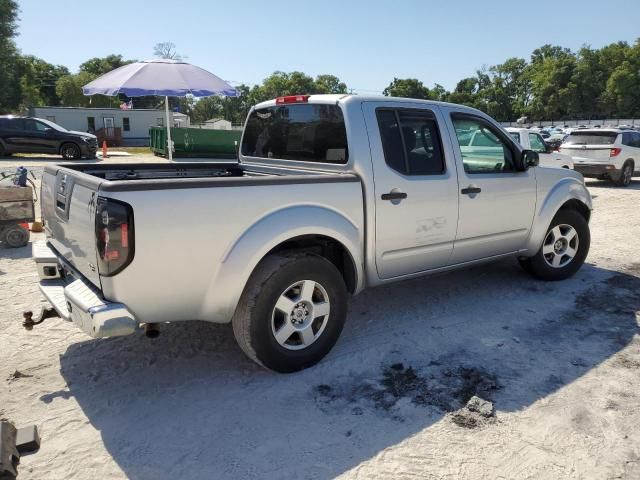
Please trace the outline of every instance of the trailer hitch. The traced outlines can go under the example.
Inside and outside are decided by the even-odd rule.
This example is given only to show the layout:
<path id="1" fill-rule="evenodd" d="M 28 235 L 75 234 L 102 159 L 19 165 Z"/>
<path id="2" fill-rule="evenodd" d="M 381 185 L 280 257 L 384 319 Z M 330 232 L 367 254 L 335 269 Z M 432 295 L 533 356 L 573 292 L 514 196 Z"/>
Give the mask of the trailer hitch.
<path id="1" fill-rule="evenodd" d="M 33 329 L 34 326 L 40 324 L 45 320 L 49 318 L 55 318 L 60 316 L 54 308 L 48 307 L 43 307 L 37 320 L 33 319 L 33 311 L 27 311 L 23 312 L 23 317 L 24 319 L 22 324 L 25 329 L 29 331 Z"/>

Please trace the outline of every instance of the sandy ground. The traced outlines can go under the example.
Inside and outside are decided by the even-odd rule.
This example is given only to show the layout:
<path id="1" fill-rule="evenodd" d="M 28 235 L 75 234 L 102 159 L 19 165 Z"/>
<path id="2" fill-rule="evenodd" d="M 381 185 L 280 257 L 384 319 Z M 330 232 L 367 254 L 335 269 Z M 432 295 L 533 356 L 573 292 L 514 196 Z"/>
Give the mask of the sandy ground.
<path id="1" fill-rule="evenodd" d="M 601 182 L 589 182 L 596 209 L 592 221 L 592 248 L 586 265 L 574 278 L 560 283 L 541 283 L 528 277 L 510 260 L 470 270 L 369 290 L 352 300 L 346 328 L 334 350 L 317 366 L 295 375 L 279 375 L 259 369 L 239 351 L 229 327 L 194 322 L 167 325 L 158 339 L 150 340 L 141 335 L 101 340 L 89 339 L 71 324 L 53 318 L 28 333 L 20 325 L 22 310 L 37 310 L 41 302 L 30 247 L 12 250 L 0 248 L 0 415 L 20 425 L 37 424 L 43 437 L 40 451 L 22 458 L 19 479 L 276 479 L 280 478 L 407 479 L 640 479 L 640 330 L 640 183 L 637 178 L 630 189 L 618 189 Z M 473 394 L 495 403 L 496 417 L 473 416 L 461 408 Z"/>

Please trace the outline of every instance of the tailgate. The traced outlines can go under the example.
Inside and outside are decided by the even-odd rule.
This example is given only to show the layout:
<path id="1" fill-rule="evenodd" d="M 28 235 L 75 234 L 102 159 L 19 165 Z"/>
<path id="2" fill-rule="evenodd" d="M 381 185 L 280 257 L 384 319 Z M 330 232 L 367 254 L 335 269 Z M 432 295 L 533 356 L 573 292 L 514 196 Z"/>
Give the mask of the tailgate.
<path id="1" fill-rule="evenodd" d="M 83 173 L 63 168 L 53 167 L 47 167 L 42 178 L 41 201 L 42 211 L 47 239 L 54 250 L 96 286 L 100 286 L 99 276 L 96 265 L 95 213 L 97 193 L 101 180 Z"/>
<path id="2" fill-rule="evenodd" d="M 573 157 L 574 162 L 580 163 L 581 161 L 585 162 L 602 163 L 608 163 L 610 159 L 611 147 L 610 146 L 604 147 L 601 145 L 584 145 L 582 146 L 562 146 L 560 151 Z"/>

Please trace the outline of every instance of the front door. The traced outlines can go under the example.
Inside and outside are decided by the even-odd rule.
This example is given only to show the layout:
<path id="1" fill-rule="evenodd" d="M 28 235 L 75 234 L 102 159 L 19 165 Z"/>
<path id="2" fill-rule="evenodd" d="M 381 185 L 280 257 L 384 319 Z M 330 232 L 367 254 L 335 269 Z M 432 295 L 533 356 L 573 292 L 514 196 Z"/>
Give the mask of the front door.
<path id="1" fill-rule="evenodd" d="M 515 252 L 523 248 L 530 232 L 536 205 L 536 191 L 535 168 L 519 172 L 516 167 L 516 157 L 520 152 L 506 135 L 490 121 L 480 116 L 457 112 L 454 107 L 443 107 L 449 125 L 451 141 L 456 150 L 460 203 L 457 235 L 451 261 L 455 264 Z"/>
<path id="2" fill-rule="evenodd" d="M 103 117 L 104 126 L 105 132 L 105 136 L 109 138 L 114 137 L 114 128 L 115 126 L 114 121 L 114 117 Z"/>
<path id="3" fill-rule="evenodd" d="M 449 143 L 441 141 L 446 131 L 442 131 L 440 112 L 421 104 L 407 102 L 389 103 L 365 102 L 363 106 L 372 157 L 374 176 L 375 206 L 376 264 L 379 277 L 386 279 L 442 267 L 449 263 L 456 233 L 458 212 L 457 178 L 454 156 Z"/>

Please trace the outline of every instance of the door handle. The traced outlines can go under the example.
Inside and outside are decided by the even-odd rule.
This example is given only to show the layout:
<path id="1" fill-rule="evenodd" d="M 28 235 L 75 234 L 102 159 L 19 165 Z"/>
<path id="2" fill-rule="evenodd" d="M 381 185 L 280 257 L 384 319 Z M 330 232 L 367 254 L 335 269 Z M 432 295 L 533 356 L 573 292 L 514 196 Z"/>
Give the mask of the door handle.
<path id="1" fill-rule="evenodd" d="M 407 198 L 407 193 L 401 192 L 392 192 L 394 191 L 387 193 L 381 195 L 381 199 L 384 200 L 396 200 L 403 199 Z"/>
<path id="2" fill-rule="evenodd" d="M 470 195 L 472 194 L 476 194 L 481 192 L 481 188 L 473 185 L 468 186 L 468 187 L 461 189 L 461 193 L 464 194 Z"/>

